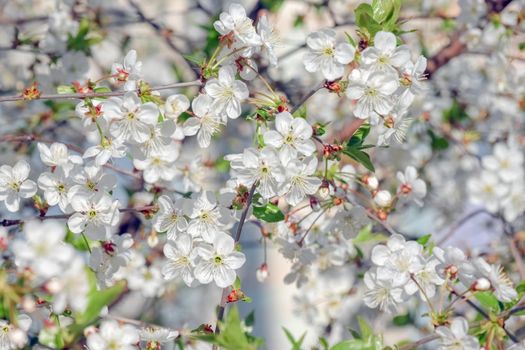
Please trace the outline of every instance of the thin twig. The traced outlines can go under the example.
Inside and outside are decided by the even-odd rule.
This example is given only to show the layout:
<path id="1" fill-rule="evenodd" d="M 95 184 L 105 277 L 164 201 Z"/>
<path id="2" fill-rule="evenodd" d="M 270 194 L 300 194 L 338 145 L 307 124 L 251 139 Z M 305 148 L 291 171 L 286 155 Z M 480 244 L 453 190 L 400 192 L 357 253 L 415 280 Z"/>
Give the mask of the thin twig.
<path id="1" fill-rule="evenodd" d="M 318 91 L 324 88 L 324 81 L 323 81 L 311 90 L 302 98 L 300 102 L 291 109 L 290 113 L 292 114 L 296 111 L 312 96 Z"/>
<path id="2" fill-rule="evenodd" d="M 436 334 L 432 334 L 419 340 L 415 342 L 404 345 L 400 347 L 399 346 L 399 350 L 411 350 L 416 349 L 420 346 L 430 342 L 439 338 L 440 337 Z"/>
<path id="3" fill-rule="evenodd" d="M 464 217 L 451 227 L 446 234 L 437 241 L 437 246 L 441 245 L 455 234 L 457 230 L 472 218 L 480 214 L 485 213 L 489 214 L 488 213 L 485 209 L 481 209 L 474 211 Z"/>
<path id="4" fill-rule="evenodd" d="M 49 100 L 74 99 L 79 99 L 99 97 L 106 97 L 121 96 L 125 95 L 129 91 L 116 91 L 93 93 L 83 93 L 61 94 L 43 94 L 37 97 L 30 99 L 25 99 L 22 95 L 14 96 L 0 96 L 0 102 L 18 101 Z M 201 86 L 202 82 L 199 80 L 194 80 L 194 81 L 179 83 L 175 83 L 153 87 L 149 89 L 153 91 L 156 91 L 186 87 L 197 86 Z M 139 88 L 134 92 L 140 93 Z"/>
<path id="5" fill-rule="evenodd" d="M 241 215 L 241 217 L 235 233 L 235 242 L 239 242 L 242 233 L 242 229 L 246 220 L 256 188 L 257 182 L 252 185 L 247 200 L 246 206 Z M 220 334 L 219 322 L 223 319 L 225 311 L 225 300 L 228 293 L 228 288 L 223 288 L 219 307 L 217 311 L 217 321 L 215 330 L 215 334 Z M 218 348 L 214 344 L 213 348 L 214 350 Z"/>
<path id="6" fill-rule="evenodd" d="M 61 215 L 38 216 L 21 219 L 4 219 L 0 221 L 0 226 L 4 227 L 15 226 L 31 220 L 40 220 L 40 221 L 52 219 L 67 219 L 73 214 L 59 214 Z M 123 208 L 119 209 L 119 213 L 132 212 L 140 212 L 154 210 L 158 207 L 154 205 L 147 205 L 149 206 L 135 207 Z"/>

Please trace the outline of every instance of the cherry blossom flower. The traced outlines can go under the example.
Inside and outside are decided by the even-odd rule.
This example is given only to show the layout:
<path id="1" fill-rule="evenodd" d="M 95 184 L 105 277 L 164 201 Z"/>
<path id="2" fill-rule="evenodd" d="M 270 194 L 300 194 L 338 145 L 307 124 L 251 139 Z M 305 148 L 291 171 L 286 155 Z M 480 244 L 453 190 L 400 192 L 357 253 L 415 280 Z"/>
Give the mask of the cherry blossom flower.
<path id="1" fill-rule="evenodd" d="M 227 118 L 235 119 L 239 117 L 241 113 L 241 102 L 249 97 L 249 91 L 245 83 L 235 79 L 235 70 L 230 66 L 225 66 L 220 69 L 218 78 L 214 78 L 207 81 L 205 88 L 206 93 L 213 98 L 212 106 L 211 109 L 216 113 Z"/>
<path id="2" fill-rule="evenodd" d="M 185 199 L 178 200 L 174 203 L 168 196 L 165 195 L 158 198 L 159 210 L 154 219 L 154 228 L 159 232 L 166 232 L 168 239 L 175 239 L 177 235 L 183 233 L 187 228 L 188 222 L 185 216 L 186 212 L 188 212 L 190 203 Z"/>
<path id="3" fill-rule="evenodd" d="M 140 339 L 138 330 L 134 327 L 128 324 L 120 325 L 116 321 L 107 319 L 102 321 L 99 331 L 91 333 L 87 337 L 87 345 L 90 350 L 106 350 L 110 349 L 119 350 L 136 350 L 137 348 L 136 344 L 138 343 Z"/>
<path id="4" fill-rule="evenodd" d="M 66 233 L 64 226 L 55 221 L 47 221 L 43 222 L 33 221 L 28 221 L 24 227 L 24 240 L 15 240 L 12 245 L 12 248 L 16 258 L 16 264 L 21 268 L 30 268 L 36 275 L 45 279 L 53 276 L 57 276 L 67 266 L 74 255 L 72 247 L 63 243 Z"/>
<path id="5" fill-rule="evenodd" d="M 316 149 L 314 143 L 311 139 L 312 135 L 312 127 L 302 118 L 295 118 L 288 112 L 283 112 L 276 115 L 275 124 L 276 130 L 270 130 L 264 133 L 264 140 L 265 144 L 272 146 L 280 150 L 280 156 L 283 164 L 287 164 L 291 160 L 296 158 L 298 153 L 307 156 L 311 156 Z"/>
<path id="6" fill-rule="evenodd" d="M 100 167 L 104 165 L 113 158 L 123 158 L 126 154 L 127 148 L 123 143 L 124 141 L 117 138 L 104 137 L 99 145 L 92 146 L 86 149 L 83 155 L 83 158 L 95 158 L 94 162 L 96 166 Z"/>
<path id="7" fill-rule="evenodd" d="M 202 237 L 203 240 L 210 243 L 214 241 L 216 235 L 222 230 L 227 228 L 229 223 L 230 223 L 231 217 L 227 209 L 219 205 L 211 192 L 202 192 L 198 198 L 193 202 L 193 208 L 189 216 L 190 219 L 187 231 L 192 237 Z"/>
<path id="8" fill-rule="evenodd" d="M 114 63 L 111 69 L 111 73 L 114 78 L 116 82 L 124 84 L 124 89 L 127 91 L 131 91 L 137 89 L 137 80 L 139 80 L 142 67 L 142 62 L 137 61 L 137 52 L 134 50 L 130 50 L 126 55 L 124 59 L 122 64 L 118 63 Z"/>
<path id="9" fill-rule="evenodd" d="M 104 103 L 103 108 L 104 113 L 111 119 L 111 125 L 110 130 L 112 135 L 117 138 L 121 138 L 126 141 L 139 143 L 147 141 L 150 135 L 150 130 L 149 126 L 155 125 L 158 120 L 159 112 L 158 108 L 154 103 L 150 102 L 142 104 L 138 96 L 132 92 L 128 92 L 122 99 L 118 97 L 113 97 L 109 99 Z"/>
<path id="10" fill-rule="evenodd" d="M 470 195 L 470 198 L 473 203 L 483 205 L 489 212 L 494 213 L 498 211 L 502 202 L 507 194 L 509 189 L 498 177 L 497 175 L 487 171 L 482 171 L 479 177 L 470 178 L 467 183 L 467 188 Z"/>
<path id="11" fill-rule="evenodd" d="M 233 238 L 227 234 L 223 233 L 218 233 L 213 240 L 213 245 L 203 245 L 198 247 L 198 253 L 202 260 L 195 268 L 194 273 L 195 277 L 200 283 L 207 284 L 214 281 L 218 287 L 225 288 L 233 284 L 236 278 L 235 270 L 239 269 L 244 263 L 246 259 L 243 253 L 235 251 L 234 242 Z"/>
<path id="12" fill-rule="evenodd" d="M 256 32 L 251 19 L 246 16 L 246 11 L 240 4 L 232 3 L 229 7 L 228 12 L 222 12 L 219 17 L 219 20 L 214 22 L 214 28 L 222 35 L 227 35 L 232 34 L 236 40 L 238 40 L 240 45 L 253 46 L 257 46 L 261 45 L 261 40 L 259 36 Z"/>
<path id="13" fill-rule="evenodd" d="M 212 136 L 218 132 L 222 123 L 221 118 L 217 115 L 212 107 L 213 99 L 207 95 L 201 94 L 192 101 L 192 109 L 195 117 L 190 118 L 184 122 L 183 131 L 185 135 L 190 136 L 197 134 L 198 143 L 201 148 L 205 148 L 209 147 Z"/>
<path id="14" fill-rule="evenodd" d="M 403 297 L 404 292 L 401 284 L 393 278 L 388 279 L 382 278 L 378 278 L 376 272 L 370 270 L 365 273 L 364 279 L 364 283 L 367 288 L 364 297 L 364 303 L 371 308 L 378 308 L 382 311 L 392 313 L 396 311 L 400 303 L 404 302 Z"/>
<path id="15" fill-rule="evenodd" d="M 427 191 L 425 182 L 418 178 L 417 170 L 412 166 L 408 166 L 403 174 L 402 172 L 397 172 L 397 178 L 400 183 L 398 190 L 401 195 L 412 199 L 421 206 L 422 204 L 421 199 L 425 197 Z"/>
<path id="16" fill-rule="evenodd" d="M 286 165 L 286 175 L 288 179 L 282 188 L 280 194 L 285 196 L 287 202 L 291 205 L 296 205 L 305 198 L 306 195 L 312 195 L 316 193 L 322 182 L 319 178 L 312 176 L 317 169 L 317 158 L 311 157 L 303 160 L 304 161 L 292 160 Z"/>
<path id="17" fill-rule="evenodd" d="M 172 119 L 176 121 L 181 114 L 187 111 L 190 105 L 190 100 L 184 95 L 178 94 L 168 96 L 164 105 L 164 116 L 167 118 Z"/>
<path id="18" fill-rule="evenodd" d="M 133 163 L 136 169 L 143 171 L 144 180 L 148 183 L 154 183 L 160 180 L 170 181 L 175 177 L 176 173 L 174 166 L 174 162 L 179 156 L 177 148 L 168 148 L 170 149 L 165 149 L 156 154 L 152 154 L 144 160 L 136 158 L 134 159 Z"/>
<path id="19" fill-rule="evenodd" d="M 187 286 L 191 286 L 194 279 L 193 270 L 197 256 L 197 250 L 193 248 L 192 237 L 186 234 L 182 234 L 167 242 L 163 250 L 168 261 L 162 268 L 162 273 L 165 279 L 169 280 L 181 277 Z"/>
<path id="20" fill-rule="evenodd" d="M 383 72 L 377 72 L 373 73 L 359 69 L 354 69 L 350 75 L 348 87 L 346 91 L 348 98 L 357 100 L 357 105 L 354 111 L 355 116 L 362 119 L 372 118 L 374 113 L 381 115 L 386 115 L 393 109 L 393 103 L 391 98 L 392 94 L 396 91 L 399 85 L 397 77 L 391 73 Z"/>
<path id="21" fill-rule="evenodd" d="M 71 231 L 78 234 L 85 233 L 89 238 L 94 239 L 103 240 L 109 238 L 111 234 L 111 228 L 118 224 L 119 217 L 118 213 L 118 201 L 112 201 L 111 197 L 102 193 L 98 193 L 90 197 L 82 196 L 78 196 L 71 204 L 75 212 L 68 220 L 68 226 Z"/>
<path id="22" fill-rule="evenodd" d="M 38 179 L 38 187 L 44 191 L 44 197 L 48 204 L 51 206 L 58 204 L 61 210 L 65 213 L 70 212 L 68 194 L 72 184 L 70 178 L 65 175 L 63 170 L 60 168 L 53 173 L 47 172 L 41 174 Z"/>
<path id="23" fill-rule="evenodd" d="M 443 326 L 441 326 L 436 329 L 436 333 L 440 336 L 438 350 L 479 350 L 480 348 L 479 342 L 477 338 L 468 334 L 469 327 L 467 320 L 461 317 L 457 317 L 451 322 L 450 328 Z"/>
<path id="24" fill-rule="evenodd" d="M 16 212 L 19 210 L 21 198 L 29 198 L 36 194 L 37 190 L 37 186 L 35 182 L 28 179 L 30 170 L 30 166 L 25 160 L 20 160 L 12 167 L 8 165 L 4 165 L 0 166 L 0 201 L 4 201 L 6 208 L 11 212 Z"/>
<path id="25" fill-rule="evenodd" d="M 252 148 L 248 148 L 241 154 L 227 156 L 225 159 L 231 161 L 232 175 L 238 179 L 243 184 L 248 187 L 252 186 L 254 183 L 258 183 L 258 192 L 265 198 L 269 198 L 276 195 L 280 189 L 281 184 L 285 181 L 285 173 L 282 165 L 280 161 L 276 150 L 272 147 L 266 147 L 259 151 Z"/>
<path id="26" fill-rule="evenodd" d="M 52 143 L 50 147 L 43 143 L 38 143 L 37 145 L 40 155 L 42 162 L 46 165 L 52 168 L 61 167 L 66 176 L 72 168 L 73 168 L 75 164 L 82 164 L 82 158 L 77 155 L 69 155 L 68 149 L 66 145 L 61 143 Z"/>
<path id="27" fill-rule="evenodd" d="M 27 344 L 28 340 L 27 333 L 31 327 L 32 321 L 30 317 L 24 314 L 21 314 L 17 316 L 16 322 L 17 326 L 9 323 L 5 320 L 0 320 L 0 349 L 5 350 L 14 350 L 23 348 Z"/>
<path id="28" fill-rule="evenodd" d="M 523 178 L 523 154 L 521 150 L 512 148 L 502 143 L 497 143 L 493 149 L 493 154 L 482 157 L 482 164 L 484 168 L 498 174 L 502 181 L 509 183 L 521 178 Z"/>
<path id="29" fill-rule="evenodd" d="M 328 80 L 334 80 L 343 76 L 344 70 L 344 66 L 353 60 L 355 52 L 355 48 L 347 43 L 342 43 L 336 44 L 336 33 L 331 29 L 322 29 L 322 30 L 312 33 L 307 37 L 306 42 L 310 52 L 305 54 L 303 60 L 305 68 L 308 72 L 314 72 L 321 71 L 324 77 Z"/>
<path id="30" fill-rule="evenodd" d="M 368 67 L 372 70 L 377 70 L 381 71 L 388 70 L 392 71 L 392 73 L 397 74 L 395 68 L 400 68 L 410 61 L 410 52 L 407 46 L 404 45 L 397 47 L 397 40 L 394 34 L 389 32 L 379 31 L 374 35 L 374 45 L 367 48 L 362 52 L 361 59 L 364 65 Z"/>
<path id="31" fill-rule="evenodd" d="M 257 32 L 261 38 L 262 44 L 262 51 L 269 63 L 271 67 L 276 67 L 278 63 L 278 59 L 274 49 L 279 45 L 280 39 L 275 30 L 270 26 L 267 15 L 263 15 L 259 17 L 257 24 Z"/>
<path id="32" fill-rule="evenodd" d="M 475 276 L 479 275 L 480 276 L 486 278 L 490 282 L 490 286 L 494 291 L 495 296 L 500 300 L 504 302 L 510 302 L 518 296 L 516 290 L 514 289 L 512 281 L 510 279 L 505 273 L 500 265 L 492 265 L 488 263 L 482 258 L 478 258 L 473 261 L 473 265 L 475 269 Z"/>

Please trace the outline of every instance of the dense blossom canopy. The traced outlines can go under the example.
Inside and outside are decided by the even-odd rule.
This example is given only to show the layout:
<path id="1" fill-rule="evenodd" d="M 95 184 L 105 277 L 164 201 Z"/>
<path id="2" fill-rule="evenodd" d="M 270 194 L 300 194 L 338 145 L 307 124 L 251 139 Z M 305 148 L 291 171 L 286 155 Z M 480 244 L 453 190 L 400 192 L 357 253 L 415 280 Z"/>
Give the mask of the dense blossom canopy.
<path id="1" fill-rule="evenodd" d="M 522 315 L 525 301 L 525 174 L 524 170 L 525 64 L 525 1 L 453 0 L 403 2 L 399 0 L 256 1 L 248 3 L 192 0 L 160 4 L 128 0 L 125 4 L 87 0 L 7 1 L 0 9 L 0 70 L 0 349 L 74 349 L 105 350 L 216 349 L 239 350 L 284 348 L 337 350 L 430 349 L 525 349 Z M 254 313 L 245 315 L 244 308 L 249 303 L 271 320 L 266 327 L 291 326 L 280 322 L 285 311 L 267 305 L 283 298 L 305 325 L 300 335 L 283 328 L 288 344 L 264 337 L 272 332 L 254 327 Z M 146 44 L 131 26 L 137 24 L 148 30 Z M 162 10 L 156 16 L 148 12 L 158 4 Z M 164 20 L 178 10 L 176 23 Z M 280 291 L 293 290 L 293 298 Z"/>

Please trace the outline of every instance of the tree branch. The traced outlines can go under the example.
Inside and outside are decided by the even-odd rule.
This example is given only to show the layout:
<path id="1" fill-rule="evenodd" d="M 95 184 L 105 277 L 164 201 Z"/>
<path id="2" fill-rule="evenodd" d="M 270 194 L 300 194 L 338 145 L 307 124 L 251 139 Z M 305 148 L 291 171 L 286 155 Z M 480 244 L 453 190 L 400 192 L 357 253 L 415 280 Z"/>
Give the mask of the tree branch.
<path id="1" fill-rule="evenodd" d="M 116 91 L 93 93 L 83 93 L 61 94 L 43 94 L 30 100 L 26 99 L 22 95 L 16 96 L 0 96 L 0 102 L 19 101 L 26 100 L 24 101 L 41 100 L 50 100 L 73 99 L 79 99 L 99 97 L 106 97 L 121 96 L 125 95 L 129 91 Z M 186 87 L 197 86 L 201 86 L 202 82 L 199 80 L 194 80 L 194 81 L 179 83 L 175 83 L 153 87 L 149 90 L 156 91 Z M 140 93 L 139 88 L 134 92 Z"/>
<path id="2" fill-rule="evenodd" d="M 4 219 L 0 221 L 0 226 L 4 227 L 15 226 L 28 221 L 35 220 L 39 220 L 41 221 L 51 219 L 66 219 L 70 217 L 73 213 L 71 214 L 52 215 L 48 216 L 37 216 L 28 218 L 20 219 Z M 158 207 L 155 205 L 146 205 L 148 206 L 137 207 L 133 208 L 133 207 L 119 209 L 119 213 L 134 212 L 140 212 L 152 210 L 156 209 Z"/>
<path id="3" fill-rule="evenodd" d="M 247 200 L 246 206 L 241 215 L 241 217 L 235 233 L 235 243 L 239 242 L 242 233 L 242 229 L 246 220 L 248 212 L 250 208 L 253 197 L 257 186 L 257 181 L 252 186 L 249 193 Z M 228 288 L 224 288 L 222 292 L 220 303 L 219 307 L 217 311 L 217 321 L 215 330 L 215 334 L 220 334 L 219 322 L 223 319 L 225 311 L 225 299 L 228 294 Z M 218 348 L 214 344 L 213 349 L 215 350 Z"/>

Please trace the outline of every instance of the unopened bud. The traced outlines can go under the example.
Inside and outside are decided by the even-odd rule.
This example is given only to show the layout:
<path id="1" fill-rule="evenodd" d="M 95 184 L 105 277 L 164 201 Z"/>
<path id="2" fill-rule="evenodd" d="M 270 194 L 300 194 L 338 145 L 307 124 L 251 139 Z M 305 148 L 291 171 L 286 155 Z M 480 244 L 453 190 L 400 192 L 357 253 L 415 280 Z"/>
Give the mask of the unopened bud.
<path id="1" fill-rule="evenodd" d="M 491 284 L 489 280 L 485 278 L 482 277 L 477 280 L 472 284 L 471 289 L 475 291 L 486 291 L 491 289 Z"/>
<path id="2" fill-rule="evenodd" d="M 263 283 L 267 278 L 269 274 L 268 267 L 266 263 L 264 263 L 257 269 L 256 273 L 256 277 L 259 282 Z"/>
<path id="3" fill-rule="evenodd" d="M 374 198 L 374 201 L 378 206 L 383 207 L 387 207 L 391 204 L 392 198 L 392 196 L 390 192 L 385 190 L 382 190 L 377 192 Z"/>
<path id="4" fill-rule="evenodd" d="M 322 200 L 323 199 L 328 199 L 330 195 L 329 183 L 327 181 L 323 181 L 319 189 L 319 194 Z"/>
<path id="5" fill-rule="evenodd" d="M 457 266 L 453 265 L 452 265 L 445 267 L 445 274 L 450 278 L 448 279 L 454 280 L 457 278 L 458 270 Z"/>
<path id="6" fill-rule="evenodd" d="M 321 207 L 319 200 L 316 197 L 312 196 L 309 197 L 310 205 L 311 209 L 314 211 L 318 211 L 322 208 Z"/>
<path id="7" fill-rule="evenodd" d="M 364 175 L 362 179 L 363 182 L 368 188 L 372 190 L 376 190 L 378 187 L 379 183 L 377 177 L 368 175 Z"/>
<path id="8" fill-rule="evenodd" d="M 158 245 L 159 241 L 159 239 L 156 231 L 152 231 L 152 233 L 148 236 L 147 241 L 149 247 L 153 248 Z"/>

